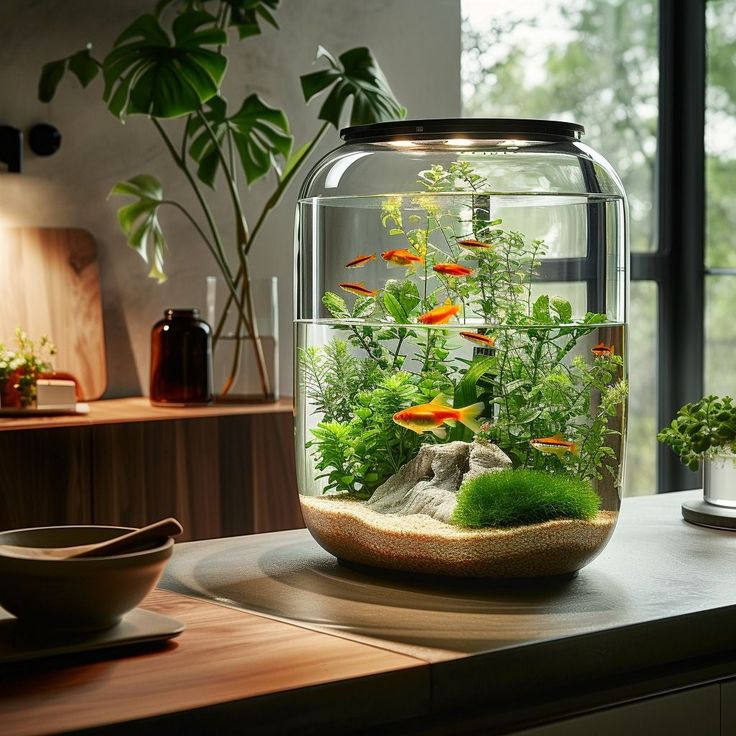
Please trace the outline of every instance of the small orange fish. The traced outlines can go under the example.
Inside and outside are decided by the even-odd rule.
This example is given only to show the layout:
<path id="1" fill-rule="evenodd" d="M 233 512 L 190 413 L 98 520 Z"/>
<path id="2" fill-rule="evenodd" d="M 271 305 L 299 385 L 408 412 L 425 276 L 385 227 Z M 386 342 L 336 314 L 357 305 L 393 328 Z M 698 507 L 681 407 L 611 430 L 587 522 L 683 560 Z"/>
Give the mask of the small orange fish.
<path id="1" fill-rule="evenodd" d="M 477 250 L 490 249 L 493 245 L 486 243 L 470 238 L 467 239 L 458 240 L 457 244 L 462 247 L 469 250 Z"/>
<path id="2" fill-rule="evenodd" d="M 375 260 L 375 254 L 371 254 L 369 255 L 363 255 L 359 256 L 348 262 L 345 266 L 347 268 L 356 268 L 365 266 L 369 262 Z"/>
<path id="3" fill-rule="evenodd" d="M 399 425 L 420 434 L 429 431 L 442 440 L 447 436 L 447 431 L 443 424 L 454 426 L 458 421 L 476 433 L 481 429 L 477 420 L 484 410 L 484 405 L 482 401 L 459 409 L 455 409 L 448 405 L 445 395 L 439 394 L 429 403 L 408 408 L 394 414 L 393 421 Z"/>
<path id="4" fill-rule="evenodd" d="M 376 290 L 367 288 L 363 283 L 342 282 L 338 284 L 344 291 L 360 296 L 369 297 L 375 297 L 379 290 Z"/>
<path id="5" fill-rule="evenodd" d="M 493 347 L 495 344 L 495 338 L 488 335 L 477 332 L 461 331 L 460 336 L 473 343 L 487 347 Z"/>
<path id="6" fill-rule="evenodd" d="M 541 452 L 549 454 L 555 454 L 558 458 L 568 453 L 578 455 L 578 449 L 576 443 L 565 440 L 561 434 L 558 433 L 553 436 L 531 439 L 529 444 L 535 449 Z"/>
<path id="7" fill-rule="evenodd" d="M 424 261 L 423 257 L 413 254 L 407 249 L 395 249 L 382 252 L 381 257 L 388 262 L 389 267 L 406 266 L 412 266 L 417 263 L 423 263 Z"/>
<path id="8" fill-rule="evenodd" d="M 439 263 L 433 266 L 433 270 L 438 273 L 444 275 L 458 277 L 467 276 L 473 273 L 473 269 L 461 265 L 456 263 Z"/>
<path id="9" fill-rule="evenodd" d="M 590 349 L 594 356 L 599 357 L 608 357 L 614 355 L 614 344 L 608 345 L 608 346 L 602 341 Z"/>
<path id="10" fill-rule="evenodd" d="M 434 308 L 418 317 L 418 321 L 423 324 L 427 324 L 431 325 L 448 323 L 451 318 L 459 313 L 461 306 L 453 304 L 448 298 L 444 305 Z"/>

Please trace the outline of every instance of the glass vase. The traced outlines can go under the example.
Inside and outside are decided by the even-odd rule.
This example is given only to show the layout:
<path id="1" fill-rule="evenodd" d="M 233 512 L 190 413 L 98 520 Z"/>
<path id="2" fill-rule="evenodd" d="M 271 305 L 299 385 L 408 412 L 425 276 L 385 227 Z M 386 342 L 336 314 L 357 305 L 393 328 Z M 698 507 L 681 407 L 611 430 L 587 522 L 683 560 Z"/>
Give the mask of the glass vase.
<path id="1" fill-rule="evenodd" d="M 218 308 L 214 294 L 214 279 L 208 279 L 208 291 L 207 304 L 208 314 L 217 315 L 211 320 L 216 327 L 213 342 L 214 358 L 213 362 L 215 401 L 236 403 L 273 402 L 279 399 L 278 282 L 276 277 L 253 279 L 250 286 L 250 296 L 255 334 L 251 334 L 232 306 L 225 315 Z M 221 299 L 223 309 L 227 299 Z"/>

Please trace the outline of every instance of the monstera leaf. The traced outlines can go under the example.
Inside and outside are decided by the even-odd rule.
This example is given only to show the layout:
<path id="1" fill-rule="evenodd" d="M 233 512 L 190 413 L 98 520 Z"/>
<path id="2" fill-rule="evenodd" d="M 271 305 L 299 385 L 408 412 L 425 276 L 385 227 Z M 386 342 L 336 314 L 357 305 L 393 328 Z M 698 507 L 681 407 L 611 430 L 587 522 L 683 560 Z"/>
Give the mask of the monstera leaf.
<path id="1" fill-rule="evenodd" d="M 165 281 L 167 277 L 163 270 L 164 255 L 166 248 L 166 242 L 158 218 L 158 209 L 164 202 L 161 184 L 155 177 L 148 175 L 138 175 L 128 180 L 117 183 L 111 191 L 110 195 L 121 195 L 134 197 L 135 201 L 120 208 L 117 213 L 120 226 L 126 236 L 129 245 L 138 252 L 145 262 L 151 264 L 149 275 L 160 283 Z"/>
<path id="2" fill-rule="evenodd" d="M 83 49 L 65 58 L 47 63 L 43 66 L 38 88 L 38 97 L 41 102 L 50 102 L 54 96 L 57 88 L 67 69 L 75 75 L 84 88 L 97 76 L 100 68 L 99 62 L 95 61 L 91 56 L 91 44 Z"/>
<path id="3" fill-rule="evenodd" d="M 364 47 L 352 49 L 340 55 L 338 62 L 327 50 L 320 46 L 318 50 L 317 59 L 326 59 L 329 68 L 302 76 L 301 83 L 304 97 L 307 102 L 320 93 L 331 88 L 319 112 L 319 118 L 339 128 L 341 115 L 349 99 L 353 100 L 350 118 L 350 125 L 362 125 L 404 118 L 406 111 L 396 100 L 381 70 L 369 49 Z"/>
<path id="4" fill-rule="evenodd" d="M 279 27 L 271 11 L 277 10 L 280 0 L 222 0 L 222 4 L 228 7 L 229 11 L 228 20 L 228 25 L 237 29 L 240 39 L 260 34 L 261 30 L 259 23 L 262 20 L 277 28 Z M 157 18 L 170 5 L 178 6 L 181 12 L 189 12 L 199 9 L 212 0 L 159 0 L 155 8 Z"/>
<path id="5" fill-rule="evenodd" d="M 289 132 L 288 120 L 282 111 L 268 106 L 255 93 L 246 98 L 238 111 L 231 116 L 227 117 L 226 102 L 220 97 L 215 97 L 210 100 L 204 115 L 209 126 L 209 130 L 201 118 L 193 117 L 190 122 L 190 134 L 193 140 L 188 153 L 198 162 L 198 177 L 211 187 L 220 164 L 218 149 L 223 150 L 228 136 L 238 156 L 248 184 L 267 174 L 272 166 L 276 168 L 276 156 L 288 158 L 293 139 Z M 216 148 L 213 136 L 217 141 Z"/>
<path id="6" fill-rule="evenodd" d="M 227 63 L 226 58 L 219 51 L 206 48 L 210 46 L 218 47 L 226 43 L 226 34 L 216 26 L 216 18 L 203 10 L 179 15 L 172 24 L 173 42 L 153 15 L 143 15 L 133 23 L 117 38 L 114 48 L 103 61 L 103 74 L 105 82 L 104 98 L 111 112 L 121 118 L 131 114 L 144 114 L 159 118 L 173 118 L 191 113 L 217 94 Z"/>

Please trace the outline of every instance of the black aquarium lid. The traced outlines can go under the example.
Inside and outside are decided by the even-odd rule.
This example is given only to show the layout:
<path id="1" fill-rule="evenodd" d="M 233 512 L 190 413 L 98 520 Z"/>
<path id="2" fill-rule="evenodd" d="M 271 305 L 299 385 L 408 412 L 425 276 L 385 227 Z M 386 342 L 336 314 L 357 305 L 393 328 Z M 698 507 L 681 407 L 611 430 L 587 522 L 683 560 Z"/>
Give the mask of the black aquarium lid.
<path id="1" fill-rule="evenodd" d="M 441 119 L 404 120 L 348 127 L 340 131 L 341 138 L 346 142 L 371 142 L 390 141 L 398 139 L 419 140 L 427 140 L 448 137 L 478 139 L 516 138 L 526 140 L 579 140 L 585 131 L 582 125 L 570 122 L 546 120 L 502 118 L 454 118 Z"/>

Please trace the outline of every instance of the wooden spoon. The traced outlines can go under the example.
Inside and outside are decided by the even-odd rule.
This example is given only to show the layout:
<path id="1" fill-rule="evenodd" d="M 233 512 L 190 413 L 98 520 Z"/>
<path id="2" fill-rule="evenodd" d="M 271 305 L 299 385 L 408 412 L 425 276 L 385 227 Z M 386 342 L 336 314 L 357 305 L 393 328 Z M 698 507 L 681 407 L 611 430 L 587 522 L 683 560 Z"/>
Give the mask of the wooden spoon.
<path id="1" fill-rule="evenodd" d="M 173 518 L 167 518 L 105 541 L 89 544 L 56 548 L 48 547 L 31 547 L 0 544 L 0 555 L 38 559 L 64 559 L 113 555 L 127 552 L 148 543 L 179 535 L 183 530 L 179 522 Z"/>

